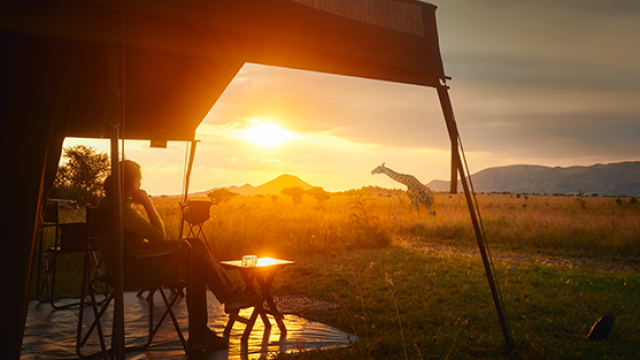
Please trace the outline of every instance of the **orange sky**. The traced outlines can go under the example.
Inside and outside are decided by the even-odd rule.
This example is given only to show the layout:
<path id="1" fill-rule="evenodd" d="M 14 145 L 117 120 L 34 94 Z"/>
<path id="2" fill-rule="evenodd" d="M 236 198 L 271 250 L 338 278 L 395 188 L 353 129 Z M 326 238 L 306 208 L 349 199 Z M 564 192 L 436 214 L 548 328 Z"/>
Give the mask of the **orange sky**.
<path id="1" fill-rule="evenodd" d="M 462 0 L 454 2 L 435 1 L 441 48 L 446 73 L 453 78 L 450 92 L 471 173 L 490 167 L 518 164 L 557 166 L 583 165 L 640 159 L 640 50 L 636 38 L 640 31 L 640 5 L 626 1 L 541 1 L 522 3 L 494 0 L 483 2 Z M 412 174 L 425 183 L 435 179 L 448 179 L 450 157 L 448 140 L 435 89 L 246 64 L 198 129 L 196 136 L 199 141 L 190 190 L 201 191 L 222 186 L 250 184 L 257 186 L 284 173 L 295 175 L 307 182 L 330 191 L 345 190 L 370 185 L 403 188 L 382 175 L 372 176 L 369 171 L 381 163 L 399 172 Z M 153 195 L 176 194 L 182 192 L 185 158 L 185 143 L 170 143 L 167 149 L 150 149 L 147 142 L 127 142 L 125 149 L 126 156 L 143 164 L 143 186 Z M 247 130 L 261 122 L 277 124 L 291 133 L 281 144 L 268 146 L 245 140 Z M 68 138 L 64 146 L 80 143 L 95 146 L 100 151 L 108 152 L 107 142 Z"/>

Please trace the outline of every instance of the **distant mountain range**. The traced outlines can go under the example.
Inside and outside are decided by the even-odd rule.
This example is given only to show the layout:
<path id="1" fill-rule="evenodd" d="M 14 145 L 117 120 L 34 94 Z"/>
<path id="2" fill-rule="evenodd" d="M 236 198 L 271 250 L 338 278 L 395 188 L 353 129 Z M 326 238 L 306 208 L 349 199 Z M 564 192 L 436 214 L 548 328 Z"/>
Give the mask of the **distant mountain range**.
<path id="1" fill-rule="evenodd" d="M 475 192 L 499 192 L 553 194 L 579 194 L 590 195 L 594 194 L 610 196 L 640 196 L 640 161 L 599 164 L 587 167 L 579 166 L 565 168 L 528 165 L 517 165 L 485 169 L 471 176 Z M 449 181 L 441 180 L 435 180 L 427 184 L 433 191 L 449 191 Z M 463 191 L 459 181 L 458 191 Z"/>
<path id="2" fill-rule="evenodd" d="M 282 189 L 292 187 L 302 187 L 305 191 L 311 188 L 314 187 L 294 175 L 284 174 L 264 184 L 255 187 L 248 183 L 241 186 L 232 186 L 226 187 L 229 191 L 244 195 L 255 195 L 260 194 L 267 195 L 269 194 L 280 195 Z M 208 191 L 204 193 L 204 197 L 209 192 Z"/>
<path id="3" fill-rule="evenodd" d="M 480 192 L 536 193 L 541 194 L 582 194 L 587 196 L 595 194 L 603 196 L 640 196 L 640 161 L 604 164 L 598 164 L 591 166 L 577 166 L 564 168 L 529 165 L 518 165 L 490 168 L 481 171 L 471 176 L 475 191 Z M 299 186 L 306 190 L 314 187 L 294 175 L 284 174 L 264 184 L 255 187 L 249 184 L 225 187 L 230 191 L 243 195 L 269 194 L 280 195 L 283 188 Z M 449 180 L 434 180 L 427 184 L 434 191 L 449 191 Z M 190 194 L 195 197 L 203 197 L 214 188 L 208 191 Z M 462 187 L 459 181 L 457 190 L 462 192 Z"/>

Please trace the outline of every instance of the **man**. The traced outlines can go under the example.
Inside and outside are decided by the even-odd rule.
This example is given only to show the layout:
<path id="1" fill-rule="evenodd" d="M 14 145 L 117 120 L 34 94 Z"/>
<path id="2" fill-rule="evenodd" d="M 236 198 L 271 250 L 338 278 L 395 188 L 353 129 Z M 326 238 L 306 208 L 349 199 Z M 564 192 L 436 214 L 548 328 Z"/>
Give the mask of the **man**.
<path id="1" fill-rule="evenodd" d="M 227 348 L 229 340 L 218 336 L 215 332 L 208 327 L 208 316 L 206 298 L 206 291 L 207 285 L 218 300 L 224 304 L 226 313 L 236 312 L 240 309 L 254 306 L 263 300 L 258 294 L 251 294 L 239 289 L 234 289 L 230 281 L 206 246 L 199 238 L 187 239 L 191 245 L 192 249 L 193 272 L 194 278 L 192 285 L 192 303 L 188 303 L 188 308 L 192 316 L 189 340 L 193 351 L 212 350 L 221 350 Z M 149 253 L 157 253 L 158 249 L 173 243 L 165 241 L 166 235 L 163 223 L 152 201 L 145 190 L 141 189 L 142 174 L 140 164 L 130 160 L 124 160 L 122 164 L 124 201 L 123 206 L 124 232 L 124 244 L 125 282 L 127 275 L 127 271 L 135 271 L 137 264 L 132 254 Z M 106 196 L 97 207 L 110 206 L 115 203 L 117 181 L 110 176 L 105 180 L 104 187 Z M 107 269 L 113 266 L 113 256 L 107 251 L 101 250 Z M 132 204 L 140 204 L 146 212 L 146 216 L 142 215 Z"/>

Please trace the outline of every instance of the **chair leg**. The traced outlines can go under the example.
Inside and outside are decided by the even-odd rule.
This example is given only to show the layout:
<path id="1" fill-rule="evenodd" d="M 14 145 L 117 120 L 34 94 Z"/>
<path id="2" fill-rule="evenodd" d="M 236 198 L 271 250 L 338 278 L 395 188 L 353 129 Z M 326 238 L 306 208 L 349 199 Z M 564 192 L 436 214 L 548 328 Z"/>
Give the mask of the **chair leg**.
<path id="1" fill-rule="evenodd" d="M 43 252 L 40 247 L 38 259 L 37 282 L 37 299 L 41 302 L 49 302 L 51 296 L 49 286 L 47 269 L 46 260 L 46 252 Z M 46 292 L 46 297 L 42 297 L 42 292 Z M 42 268 L 44 265 L 44 274 L 41 275 L 43 269 Z M 44 277 L 42 284 L 41 282 L 41 276 Z"/>
<path id="2" fill-rule="evenodd" d="M 55 293 L 55 281 L 57 266 L 57 262 L 58 252 L 56 248 L 50 248 L 45 250 L 44 254 L 45 276 L 45 280 L 47 284 L 48 291 L 48 298 L 52 307 L 56 308 L 55 301 L 56 300 Z M 53 253 L 53 257 L 50 265 L 48 259 L 48 254 L 51 250 Z"/>
<path id="3" fill-rule="evenodd" d="M 100 276 L 90 278 L 90 270 L 88 265 L 89 259 L 89 252 L 86 250 L 84 259 L 85 263 L 83 274 L 82 297 L 80 304 L 80 308 L 76 340 L 76 353 L 81 358 L 83 357 L 81 350 L 86 343 L 95 328 L 97 328 L 101 349 L 104 359 L 108 359 L 108 352 L 104 338 L 104 334 L 101 324 L 102 317 L 108 308 L 113 298 L 113 293 L 104 292 L 105 296 L 104 303 L 99 311 L 98 308 L 98 303 L 95 293 L 96 293 L 94 285 L 96 281 L 100 283 L 101 290 L 106 286 L 105 282 L 100 280 Z M 84 312 L 85 304 L 90 304 L 93 310 L 94 320 L 84 337 L 82 337 L 82 332 L 84 317 Z M 89 303 L 85 302 L 87 286 L 90 298 Z"/>
<path id="4" fill-rule="evenodd" d="M 53 297 L 53 294 L 50 287 L 49 278 L 49 270 L 47 259 L 47 252 L 51 249 L 43 250 L 44 234 L 44 229 L 40 228 L 38 236 L 38 259 L 36 287 L 36 298 L 41 302 L 50 302 Z M 53 249 L 57 249 L 60 234 L 58 226 L 56 224 L 54 231 L 54 244 Z M 42 298 L 43 291 L 46 291 L 46 297 Z M 40 283 L 42 275 L 44 278 L 44 282 Z M 42 273 L 44 265 L 44 276 Z"/>
<path id="5" fill-rule="evenodd" d="M 82 322 L 79 322 L 77 338 L 81 340 L 76 344 L 76 351 L 79 357 L 82 357 L 81 348 L 85 345 L 93 331 L 97 329 L 101 347 L 101 351 L 106 359 L 108 358 L 108 353 L 101 324 L 101 319 L 113 299 L 113 294 L 109 293 L 101 309 L 98 310 L 95 294 L 92 291 L 90 294 L 92 299 L 91 306 L 93 311 L 94 319 L 86 334 L 82 338 Z M 84 303 L 81 303 L 82 310 L 84 311 Z"/>
<path id="6" fill-rule="evenodd" d="M 94 270 L 94 277 L 97 278 L 101 278 L 102 274 L 100 269 L 101 263 L 102 262 L 97 259 L 96 253 L 92 250 L 88 250 L 89 253 L 90 251 L 90 257 L 92 261 Z M 106 298 L 106 294 L 108 293 L 108 289 L 106 284 L 104 282 L 100 282 L 100 287 L 101 293 L 105 295 L 105 299 L 104 299 L 100 302 L 99 303 L 103 302 Z M 86 294 L 84 290 L 82 291 L 83 297 L 83 301 L 86 296 Z M 87 270 L 87 278 L 90 278 L 89 270 Z M 84 267 L 87 268 L 87 266 Z"/>
<path id="7" fill-rule="evenodd" d="M 160 287 L 159 290 L 166 308 L 162 316 L 153 332 L 153 336 L 157 332 L 160 326 L 165 319 L 168 314 L 171 319 L 175 329 L 184 348 L 186 353 L 189 354 L 188 344 L 182 332 L 178 321 L 172 308 L 175 304 L 180 296 L 181 290 L 172 295 L 170 298 L 167 298 L 165 291 Z"/>

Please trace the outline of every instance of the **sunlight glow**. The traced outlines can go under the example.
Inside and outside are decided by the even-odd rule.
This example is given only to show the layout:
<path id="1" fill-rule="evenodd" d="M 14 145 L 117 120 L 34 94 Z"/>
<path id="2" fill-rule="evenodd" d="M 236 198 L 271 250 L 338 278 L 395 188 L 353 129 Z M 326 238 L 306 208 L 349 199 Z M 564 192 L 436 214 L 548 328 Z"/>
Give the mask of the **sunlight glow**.
<path id="1" fill-rule="evenodd" d="M 251 143 L 267 146 L 280 145 L 293 137 L 291 132 L 274 123 L 265 123 L 257 122 L 256 124 L 251 126 L 244 138 Z"/>
<path id="2" fill-rule="evenodd" d="M 276 259 L 265 257 L 267 258 L 261 258 L 257 259 L 257 265 L 260 266 L 267 266 L 276 264 Z"/>

